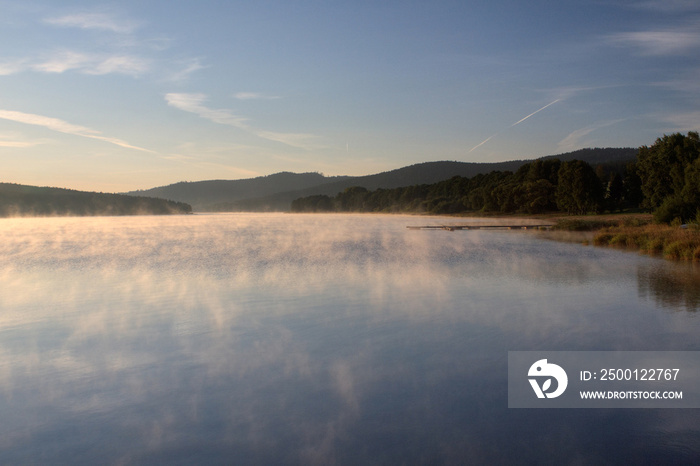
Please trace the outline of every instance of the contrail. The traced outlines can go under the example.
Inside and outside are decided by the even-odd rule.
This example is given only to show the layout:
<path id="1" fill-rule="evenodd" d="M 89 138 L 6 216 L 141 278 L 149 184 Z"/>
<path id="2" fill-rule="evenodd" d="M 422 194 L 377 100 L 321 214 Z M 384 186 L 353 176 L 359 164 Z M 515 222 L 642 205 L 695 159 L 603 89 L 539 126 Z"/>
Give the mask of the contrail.
<path id="1" fill-rule="evenodd" d="M 473 151 L 487 142 L 499 133 L 496 133 L 486 139 L 472 148 L 469 152 L 471 152 Z"/>
<path id="2" fill-rule="evenodd" d="M 539 112 L 560 101 L 562 99 L 557 99 L 552 102 L 539 109 L 523 118 L 512 125 L 509 127 L 513 127 L 521 123 Z"/>
<path id="3" fill-rule="evenodd" d="M 556 103 L 562 99 L 557 99 L 523 118 L 510 126 L 511 128 L 523 122 L 534 115 L 543 110 Z M 473 151 L 487 142 L 494 137 L 500 133 L 497 132 L 486 139 L 472 148 L 469 152 Z"/>

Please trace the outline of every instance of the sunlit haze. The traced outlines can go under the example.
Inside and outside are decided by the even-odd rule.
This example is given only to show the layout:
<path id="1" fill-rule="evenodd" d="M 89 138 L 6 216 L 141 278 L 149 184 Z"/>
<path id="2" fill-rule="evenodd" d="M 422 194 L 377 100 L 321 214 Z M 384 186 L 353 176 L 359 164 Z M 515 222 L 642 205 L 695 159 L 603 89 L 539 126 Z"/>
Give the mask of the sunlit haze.
<path id="1" fill-rule="evenodd" d="M 283 171 L 317 171 L 329 175 L 364 175 L 431 160 L 487 162 L 534 158 L 589 147 L 634 147 L 651 144 L 662 134 L 700 129 L 700 3 L 692 0 L 542 1 L 491 0 L 418 2 L 394 1 L 269 1 L 185 2 L 124 0 L 119 2 L 0 0 L 0 181 L 111 192 L 141 189 L 183 181 L 248 178 Z"/>

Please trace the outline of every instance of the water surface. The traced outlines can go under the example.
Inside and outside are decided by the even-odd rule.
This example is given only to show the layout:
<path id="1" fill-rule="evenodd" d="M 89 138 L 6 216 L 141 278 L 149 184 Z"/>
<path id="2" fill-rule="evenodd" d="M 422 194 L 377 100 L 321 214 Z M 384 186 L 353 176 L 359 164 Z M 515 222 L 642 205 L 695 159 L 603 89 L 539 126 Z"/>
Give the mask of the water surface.
<path id="1" fill-rule="evenodd" d="M 519 410 L 507 408 L 507 352 L 517 350 L 699 350 L 700 271 L 691 264 L 677 264 L 632 253 L 545 240 L 532 233 L 517 231 L 408 231 L 405 225 L 443 223 L 451 219 L 359 215 L 220 214 L 162 217 L 4 219 L 0 221 L 0 459 L 1 464 L 246 464 L 382 464 L 539 463 L 577 464 L 695 462 L 700 458 L 700 418 L 695 410 Z"/>

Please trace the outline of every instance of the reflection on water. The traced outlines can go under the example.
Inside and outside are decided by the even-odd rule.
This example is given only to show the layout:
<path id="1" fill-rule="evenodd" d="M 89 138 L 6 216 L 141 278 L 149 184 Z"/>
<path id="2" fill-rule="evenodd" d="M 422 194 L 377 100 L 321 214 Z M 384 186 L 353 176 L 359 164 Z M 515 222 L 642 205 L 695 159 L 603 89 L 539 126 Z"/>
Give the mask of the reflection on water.
<path id="1" fill-rule="evenodd" d="M 656 263 L 638 268 L 638 281 L 640 294 L 653 297 L 660 306 L 673 310 L 684 310 L 692 313 L 700 310 L 700 271 L 696 264 L 690 263 L 674 264 Z"/>
<path id="2" fill-rule="evenodd" d="M 357 464 L 380 463 L 550 462 L 581 463 L 695 461 L 700 454 L 699 421 L 693 410 L 509 410 L 507 406 L 507 350 L 699 350 L 696 314 L 669 310 L 697 310 L 698 271 L 634 254 L 543 240 L 522 231 L 409 231 L 404 227 L 417 219 L 397 216 L 239 214 L 87 219 L 8 219 L 0 222 L 0 310 L 0 463 L 130 464 L 175 463 Z"/>

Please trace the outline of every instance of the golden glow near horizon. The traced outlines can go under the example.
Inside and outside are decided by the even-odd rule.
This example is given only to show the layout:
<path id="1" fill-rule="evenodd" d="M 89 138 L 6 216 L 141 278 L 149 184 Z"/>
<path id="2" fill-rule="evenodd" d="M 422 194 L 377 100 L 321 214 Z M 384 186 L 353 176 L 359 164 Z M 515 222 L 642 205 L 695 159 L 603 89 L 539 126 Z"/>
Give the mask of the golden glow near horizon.
<path id="1" fill-rule="evenodd" d="M 306 6 L 282 1 L 260 4 L 202 2 L 177 5 L 165 1 L 99 6 L 84 2 L 49 7 L 30 1 L 4 1 L 0 43 L 0 156 L 3 171 L 0 181 L 110 192 L 144 189 L 184 181 L 249 178 L 283 171 L 302 172 L 316 171 L 331 175 L 366 175 L 426 161 L 494 162 L 551 155 L 588 147 L 634 147 L 651 144 L 664 133 L 700 130 L 699 70 L 700 66 L 700 3 L 654 0 L 646 2 L 525 4 L 501 1 L 418 4 L 378 4 L 354 2 Z"/>

